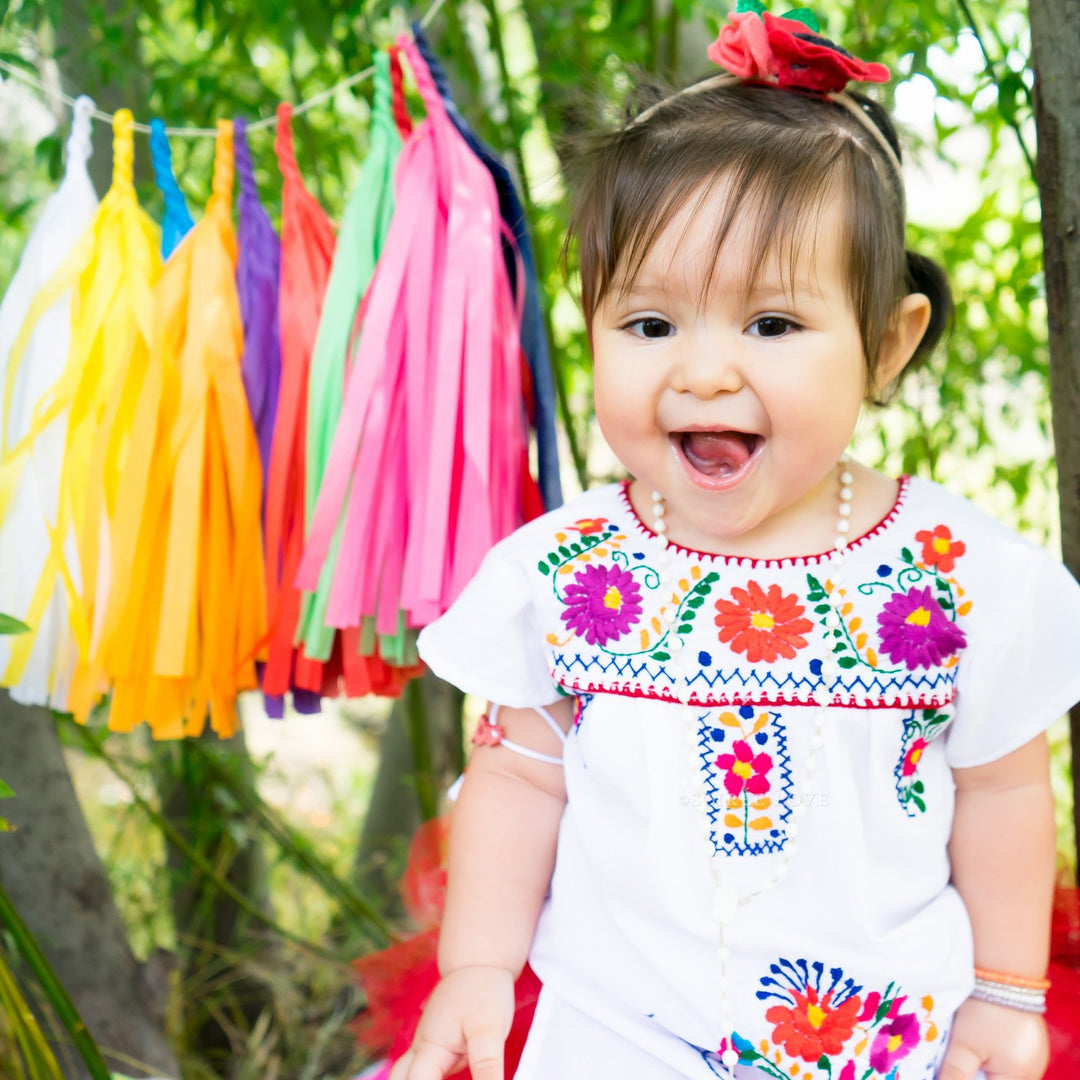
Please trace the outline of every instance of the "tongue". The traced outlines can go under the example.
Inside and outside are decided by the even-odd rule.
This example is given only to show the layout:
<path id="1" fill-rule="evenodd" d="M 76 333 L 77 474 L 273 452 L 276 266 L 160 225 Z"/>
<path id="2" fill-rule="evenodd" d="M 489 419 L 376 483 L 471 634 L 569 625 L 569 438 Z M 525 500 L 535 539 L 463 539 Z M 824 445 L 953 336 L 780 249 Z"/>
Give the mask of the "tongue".
<path id="1" fill-rule="evenodd" d="M 739 470 L 750 457 L 749 437 L 732 432 L 689 432 L 682 435 L 682 448 L 687 459 L 698 471 L 711 476 L 726 476 Z"/>

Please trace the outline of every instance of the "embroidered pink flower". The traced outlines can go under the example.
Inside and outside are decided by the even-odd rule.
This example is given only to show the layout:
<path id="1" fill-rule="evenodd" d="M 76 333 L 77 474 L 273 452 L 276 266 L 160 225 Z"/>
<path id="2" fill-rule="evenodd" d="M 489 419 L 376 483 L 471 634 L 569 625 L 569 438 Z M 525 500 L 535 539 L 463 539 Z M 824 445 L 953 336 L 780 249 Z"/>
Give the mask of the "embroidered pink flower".
<path id="1" fill-rule="evenodd" d="M 764 795 L 771 789 L 767 775 L 772 766 L 772 758 L 764 752 L 755 755 L 749 744 L 744 740 L 736 740 L 732 746 L 732 753 L 722 754 L 716 758 L 715 763 L 717 767 L 726 771 L 724 785 L 729 794 L 734 797 L 740 796 L 745 791 L 753 795 Z"/>
<path id="2" fill-rule="evenodd" d="M 589 564 L 576 574 L 564 594 L 565 607 L 560 617 L 570 630 L 584 637 L 589 644 L 602 646 L 626 633 L 640 618 L 642 611 L 640 588 L 630 572 L 613 565 Z"/>
<path id="3" fill-rule="evenodd" d="M 916 1015 L 912 1013 L 894 1015 L 905 998 L 898 998 L 890 1011 L 890 1022 L 879 1030 L 871 1047 L 870 1063 L 873 1068 L 883 1075 L 889 1072 L 898 1061 L 907 1055 L 920 1040 L 920 1026 Z"/>
<path id="4" fill-rule="evenodd" d="M 946 574 L 951 573 L 955 566 L 955 560 L 965 554 L 966 548 L 964 542 L 953 539 L 949 528 L 944 525 L 938 525 L 932 530 L 923 530 L 916 533 L 915 539 L 922 544 L 922 562 L 929 567 L 934 567 L 940 572 Z"/>
<path id="5" fill-rule="evenodd" d="M 781 87 L 823 92 L 842 91 L 849 81 L 884 82 L 889 80 L 889 70 L 883 64 L 862 62 L 798 19 L 778 17 L 766 12 L 743 10 L 729 14 L 729 20 L 707 52 L 710 59 L 733 74 L 744 79 L 775 82 Z"/>
<path id="6" fill-rule="evenodd" d="M 880 650 L 895 664 L 903 663 L 911 672 L 920 667 L 928 669 L 937 666 L 966 646 L 966 637 L 963 631 L 948 618 L 938 602 L 933 598 L 931 587 L 913 588 L 904 593 L 895 593 L 886 604 L 878 616 L 880 632 Z"/>
<path id="7" fill-rule="evenodd" d="M 913 775 L 917 769 L 919 761 L 925 748 L 928 744 L 927 740 L 923 738 L 917 738 L 908 749 L 904 757 L 902 765 L 901 774 L 905 777 Z"/>

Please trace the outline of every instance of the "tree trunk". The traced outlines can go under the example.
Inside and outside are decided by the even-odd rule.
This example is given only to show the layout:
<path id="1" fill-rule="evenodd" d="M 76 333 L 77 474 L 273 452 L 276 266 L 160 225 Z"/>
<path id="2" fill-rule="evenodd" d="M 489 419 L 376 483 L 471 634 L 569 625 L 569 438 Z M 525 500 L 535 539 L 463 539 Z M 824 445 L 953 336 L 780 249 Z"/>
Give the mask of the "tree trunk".
<path id="1" fill-rule="evenodd" d="M 380 764 L 353 866 L 353 880 L 362 895 L 385 897 L 391 914 L 401 914 L 397 879 L 404 865 L 398 860 L 416 828 L 426 816 L 422 805 L 438 805 L 438 796 L 460 772 L 463 766 L 461 735 L 462 693 L 426 671 L 402 698 L 394 703 L 380 742 Z M 416 734 L 419 727 L 425 727 L 431 766 L 426 770 L 417 769 L 411 733 Z M 410 716 L 410 706 L 419 706 L 426 724 L 417 725 L 415 716 Z"/>
<path id="2" fill-rule="evenodd" d="M 1080 579 L 1080 7 L 1075 0 L 1030 0 L 1030 16 L 1033 58 L 1036 75 L 1035 113 L 1038 142 L 1037 171 L 1041 202 L 1049 333 L 1052 411 L 1057 464 L 1064 562 Z M 1075 838 L 1080 837 L 1080 704 L 1071 713 Z"/>
<path id="3" fill-rule="evenodd" d="M 235 1048 L 229 1027 L 222 1024 L 221 1017 L 242 1015 L 250 1031 L 261 1012 L 273 1004 L 272 986 L 258 972 L 272 969 L 276 946 L 232 899 L 214 888 L 180 851 L 170 844 L 167 854 L 170 898 L 177 938 L 178 965 L 182 986 L 204 988 L 199 994 L 183 993 L 177 1010 L 182 1015 L 186 1049 L 220 1068 L 225 1076 Z M 163 817 L 223 878 L 267 914 L 271 911 L 266 862 L 256 830 L 247 826 L 246 815 L 217 774 L 223 774 L 240 786 L 255 788 L 254 771 L 242 732 L 227 741 L 206 733 L 198 742 L 198 753 L 190 740 L 153 745 L 150 762 Z M 229 979 L 221 979 L 222 958 L 228 958 Z"/>
<path id="4" fill-rule="evenodd" d="M 17 706 L 4 692 L 0 697 L 0 775 L 15 791 L 16 797 L 4 803 L 4 812 L 17 831 L 0 837 L 0 878 L 21 915 L 36 938 L 110 1065 L 128 1075 L 136 1073 L 131 1061 L 143 1063 L 159 1074 L 180 1075 L 163 1029 L 167 991 L 133 955 L 104 870 L 83 817 L 59 743 L 54 720 L 47 709 Z M 69 1063 L 64 1074 L 76 1080 L 86 1075 L 65 1051 Z"/>

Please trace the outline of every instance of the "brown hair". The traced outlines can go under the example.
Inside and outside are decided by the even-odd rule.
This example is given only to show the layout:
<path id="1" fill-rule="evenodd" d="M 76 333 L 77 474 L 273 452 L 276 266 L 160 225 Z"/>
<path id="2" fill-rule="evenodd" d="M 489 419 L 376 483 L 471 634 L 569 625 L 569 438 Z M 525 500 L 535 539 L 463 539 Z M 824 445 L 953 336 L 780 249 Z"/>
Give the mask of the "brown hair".
<path id="1" fill-rule="evenodd" d="M 820 208 L 832 193 L 844 192 L 845 235 L 842 254 L 872 387 L 880 348 L 898 300 L 910 292 L 925 292 L 932 304 L 931 322 L 907 369 L 927 359 L 951 319 L 952 299 L 944 272 L 930 260 L 904 250 L 905 212 L 902 181 L 870 131 L 845 109 L 819 96 L 751 84 L 733 84 L 671 95 L 617 131 L 594 138 L 573 155 L 570 177 L 576 198 L 567 245 L 576 244 L 580 260 L 583 310 L 589 327 L 598 306 L 611 290 L 629 291 L 654 241 L 689 200 L 701 200 L 720 180 L 734 193 L 714 227 L 713 239 L 717 258 L 735 221 L 748 213 L 754 249 L 760 254 L 747 279 L 751 290 L 770 252 L 785 261 L 792 271 Z M 887 113 L 869 99 L 853 95 L 900 157 L 900 147 Z"/>

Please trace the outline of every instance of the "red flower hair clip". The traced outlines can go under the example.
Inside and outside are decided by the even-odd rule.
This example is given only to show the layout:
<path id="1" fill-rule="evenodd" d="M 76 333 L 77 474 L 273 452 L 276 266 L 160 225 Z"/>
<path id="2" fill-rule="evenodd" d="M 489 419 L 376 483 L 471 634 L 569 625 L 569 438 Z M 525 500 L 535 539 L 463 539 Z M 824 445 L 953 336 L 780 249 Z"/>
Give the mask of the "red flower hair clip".
<path id="1" fill-rule="evenodd" d="M 782 88 L 831 93 L 843 91 L 848 82 L 886 82 L 891 77 L 888 68 L 881 64 L 863 62 L 820 34 L 820 26 L 815 15 L 807 8 L 796 9 L 781 17 L 770 14 L 759 0 L 739 0 L 737 8 L 708 50 L 709 58 L 731 73 L 743 79 L 774 83 Z"/>

